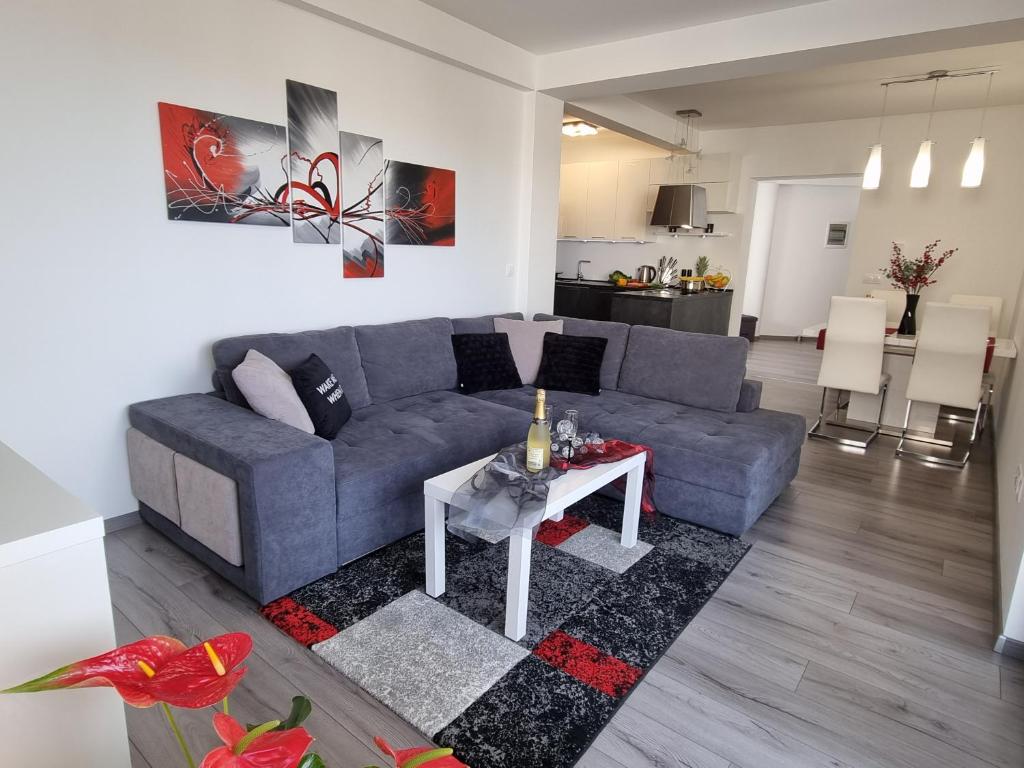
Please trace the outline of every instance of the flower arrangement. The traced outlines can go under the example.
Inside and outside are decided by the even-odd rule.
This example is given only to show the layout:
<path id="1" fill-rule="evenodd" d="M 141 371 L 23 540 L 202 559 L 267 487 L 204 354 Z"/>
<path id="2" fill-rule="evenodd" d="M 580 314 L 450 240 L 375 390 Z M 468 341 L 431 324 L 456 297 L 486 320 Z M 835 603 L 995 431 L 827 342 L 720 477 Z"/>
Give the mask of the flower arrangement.
<path id="1" fill-rule="evenodd" d="M 888 267 L 884 270 L 884 274 L 893 287 L 902 289 L 909 294 L 919 294 L 922 289 L 938 282 L 931 277 L 941 266 L 957 252 L 958 248 L 943 251 L 937 259 L 934 255 L 941 240 L 937 240 L 927 244 L 921 257 L 914 259 L 904 258 L 901 247 L 896 242 L 892 242 L 892 252 Z"/>
<path id="2" fill-rule="evenodd" d="M 290 713 L 284 721 L 273 719 L 258 725 L 243 725 L 230 716 L 228 697 L 247 672 L 247 667 L 238 668 L 252 650 L 252 639 L 247 633 L 230 633 L 209 639 L 188 649 L 179 639 L 163 636 L 152 636 L 117 648 L 109 652 L 62 667 L 38 678 L 0 692 L 5 694 L 26 693 L 88 687 L 113 687 L 127 704 L 141 709 L 161 705 L 188 768 L 196 768 L 196 763 L 170 707 L 200 709 L 220 703 L 222 709 L 214 713 L 211 726 L 222 744 L 208 752 L 197 768 L 326 768 L 319 755 L 308 751 L 314 739 L 301 724 L 313 712 L 309 698 L 294 696 Z M 396 768 L 469 768 L 454 757 L 451 749 L 427 747 L 397 750 L 378 737 L 374 740 L 379 749 L 394 760 Z"/>

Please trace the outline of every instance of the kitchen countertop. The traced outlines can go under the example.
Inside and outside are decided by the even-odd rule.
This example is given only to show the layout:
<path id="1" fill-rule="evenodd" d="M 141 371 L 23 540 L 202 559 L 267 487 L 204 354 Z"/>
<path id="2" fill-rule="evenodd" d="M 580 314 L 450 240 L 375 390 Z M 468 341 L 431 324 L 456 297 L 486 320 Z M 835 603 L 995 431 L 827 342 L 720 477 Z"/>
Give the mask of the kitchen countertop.
<path id="1" fill-rule="evenodd" d="M 605 280 L 578 280 L 570 278 L 556 278 L 556 285 L 588 287 L 613 291 L 617 295 L 625 295 L 646 298 L 665 299 L 669 300 L 702 296 L 709 296 L 732 292 L 731 288 L 724 291 L 714 291 L 708 290 L 690 293 L 685 293 L 677 288 L 624 289 Z"/>

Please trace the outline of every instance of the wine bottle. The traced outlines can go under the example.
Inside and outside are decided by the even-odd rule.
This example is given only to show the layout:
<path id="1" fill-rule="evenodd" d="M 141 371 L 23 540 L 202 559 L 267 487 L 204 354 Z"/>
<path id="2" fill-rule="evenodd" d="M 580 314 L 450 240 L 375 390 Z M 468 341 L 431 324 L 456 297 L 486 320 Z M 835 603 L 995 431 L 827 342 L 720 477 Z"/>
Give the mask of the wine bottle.
<path id="1" fill-rule="evenodd" d="M 551 439 L 550 428 L 546 418 L 545 408 L 546 394 L 545 390 L 538 389 L 536 395 L 535 410 L 534 417 L 528 432 L 526 450 L 526 469 L 531 472 L 539 472 L 549 466 L 550 461 Z"/>

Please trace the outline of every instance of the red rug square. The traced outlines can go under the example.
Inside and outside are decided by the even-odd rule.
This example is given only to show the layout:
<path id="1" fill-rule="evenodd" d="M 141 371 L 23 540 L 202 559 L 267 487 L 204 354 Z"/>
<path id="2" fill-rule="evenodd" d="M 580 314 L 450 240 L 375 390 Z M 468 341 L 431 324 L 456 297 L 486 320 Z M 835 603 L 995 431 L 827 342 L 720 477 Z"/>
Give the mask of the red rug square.
<path id="1" fill-rule="evenodd" d="M 551 665 L 571 675 L 578 680 L 614 698 L 620 698 L 633 687 L 643 674 L 641 670 L 559 630 L 555 630 L 534 649 L 534 654 Z"/>
<path id="2" fill-rule="evenodd" d="M 298 642 L 308 647 L 312 645 L 326 640 L 338 633 L 337 629 L 289 597 L 283 597 L 264 606 L 261 610 L 262 615 Z"/>
<path id="3" fill-rule="evenodd" d="M 589 525 L 588 521 L 565 513 L 561 521 L 546 520 L 539 526 L 536 540 L 546 545 L 553 547 L 557 546 L 575 534 Z"/>

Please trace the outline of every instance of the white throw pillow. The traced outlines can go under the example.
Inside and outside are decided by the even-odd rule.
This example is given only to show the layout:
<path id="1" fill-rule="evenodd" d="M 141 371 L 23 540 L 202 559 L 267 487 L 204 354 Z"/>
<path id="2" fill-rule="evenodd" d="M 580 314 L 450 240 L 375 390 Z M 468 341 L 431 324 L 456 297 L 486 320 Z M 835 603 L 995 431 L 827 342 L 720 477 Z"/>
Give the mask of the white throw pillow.
<path id="1" fill-rule="evenodd" d="M 233 369 L 232 378 L 246 399 L 253 411 L 268 418 L 280 421 L 310 434 L 314 434 L 314 426 L 308 413 L 297 394 L 290 376 L 272 360 L 254 349 L 250 349 L 242 363 Z"/>
<path id="2" fill-rule="evenodd" d="M 536 379 L 543 352 L 543 341 L 545 333 L 550 332 L 559 334 L 563 332 L 563 320 L 545 321 L 529 321 L 495 317 L 494 322 L 495 332 L 507 334 L 518 372 L 524 385 L 533 384 Z"/>

